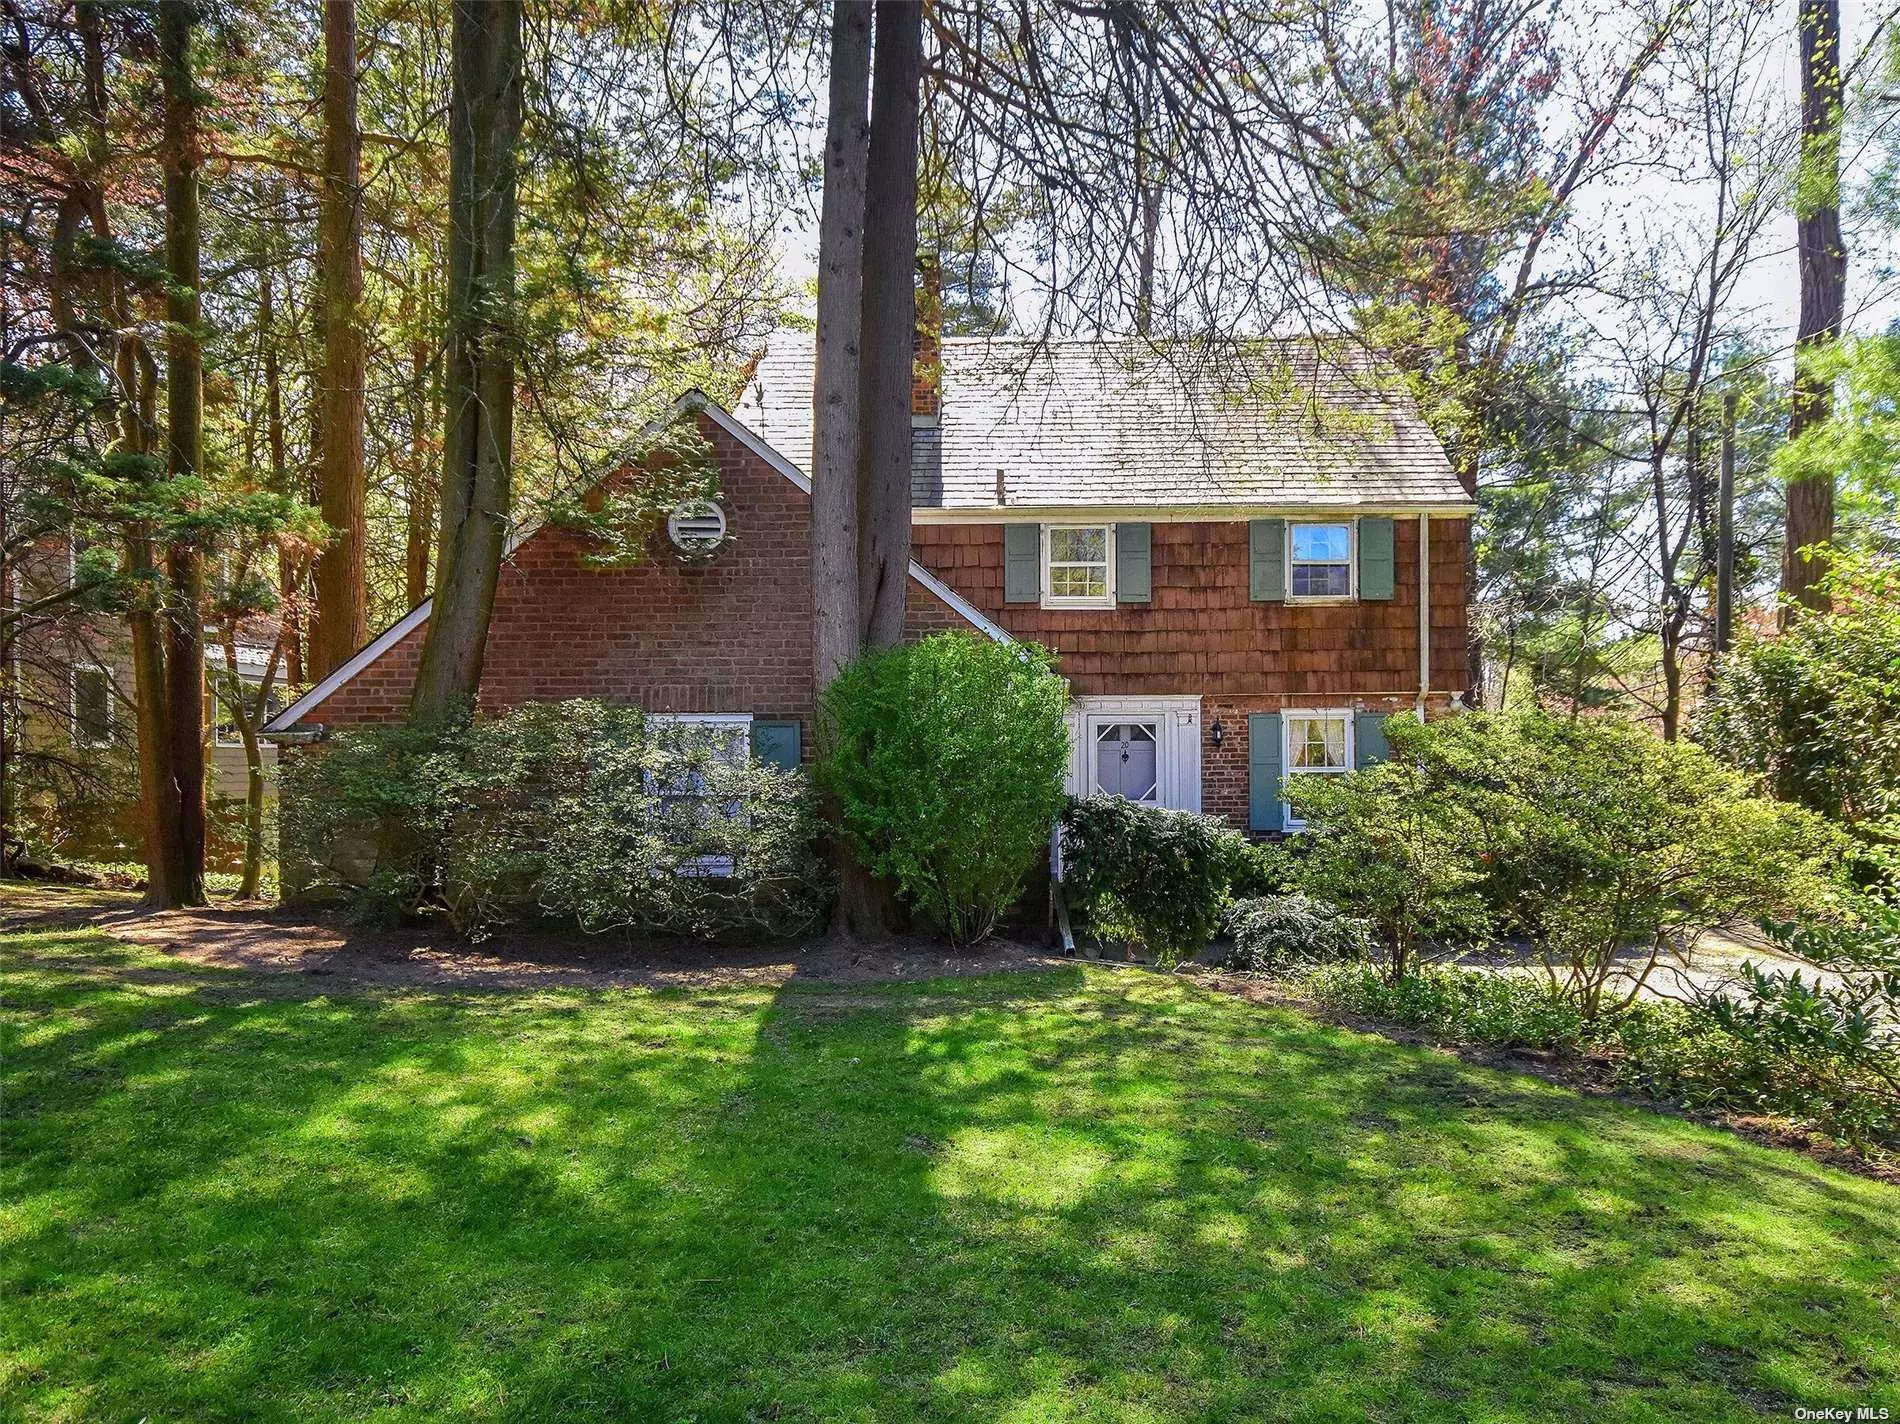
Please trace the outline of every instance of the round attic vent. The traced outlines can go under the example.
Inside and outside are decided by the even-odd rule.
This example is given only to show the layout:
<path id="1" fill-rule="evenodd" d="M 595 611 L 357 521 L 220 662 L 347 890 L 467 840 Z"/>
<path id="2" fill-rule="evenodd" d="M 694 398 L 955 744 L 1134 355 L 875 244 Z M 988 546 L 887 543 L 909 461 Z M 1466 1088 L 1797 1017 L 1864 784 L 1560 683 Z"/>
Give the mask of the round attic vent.
<path id="1" fill-rule="evenodd" d="M 726 517 L 719 505 L 709 500 L 694 500 L 684 502 L 674 508 L 668 518 L 667 525 L 669 537 L 674 546 L 687 556 L 703 556 L 712 553 L 724 539 L 727 530 Z"/>

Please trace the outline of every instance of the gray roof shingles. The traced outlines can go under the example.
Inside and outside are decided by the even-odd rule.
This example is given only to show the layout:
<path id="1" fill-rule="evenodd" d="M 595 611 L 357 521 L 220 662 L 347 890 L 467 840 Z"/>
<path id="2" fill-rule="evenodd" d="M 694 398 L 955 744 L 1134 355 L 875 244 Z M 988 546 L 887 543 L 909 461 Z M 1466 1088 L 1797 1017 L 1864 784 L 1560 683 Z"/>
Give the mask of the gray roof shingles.
<path id="1" fill-rule="evenodd" d="M 923 509 L 996 509 L 997 471 L 1002 470 L 1011 507 L 1469 508 L 1470 503 L 1437 441 L 1406 395 L 1362 356 L 1300 340 L 1156 349 L 1143 341 L 952 337 L 943 341 L 941 422 L 913 432 L 913 506 Z M 795 465 L 808 466 L 811 451 L 812 345 L 810 336 L 782 332 L 772 339 L 735 413 Z"/>

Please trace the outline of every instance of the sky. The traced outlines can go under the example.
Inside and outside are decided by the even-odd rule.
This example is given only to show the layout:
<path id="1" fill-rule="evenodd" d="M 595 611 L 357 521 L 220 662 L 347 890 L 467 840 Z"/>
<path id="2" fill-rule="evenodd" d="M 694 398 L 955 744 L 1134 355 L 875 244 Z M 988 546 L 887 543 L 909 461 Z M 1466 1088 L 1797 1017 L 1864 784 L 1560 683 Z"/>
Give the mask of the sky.
<path id="1" fill-rule="evenodd" d="M 1642 166 L 1631 181 L 1590 186 L 1578 194 L 1567 242 L 1599 249 L 1620 239 L 1634 225 L 1652 235 L 1680 235 L 1691 246 L 1696 223 L 1706 220 L 1707 193 L 1652 166 Z M 1732 315 L 1757 331 L 1784 374 L 1792 366 L 1792 343 L 1800 299 L 1793 212 L 1784 208 L 1776 213 L 1756 246 L 1756 255 L 1738 286 Z M 1861 332 L 1880 330 L 1900 317 L 1900 287 L 1889 273 L 1900 261 L 1891 240 L 1874 233 L 1850 231 L 1849 328 Z M 1751 100 L 1763 114 L 1775 114 L 1785 126 L 1798 123 L 1799 63 L 1794 36 L 1795 0 L 1781 0 L 1764 31 L 1751 83 Z M 784 214 L 779 235 L 779 270 L 786 281 L 803 289 L 816 275 L 818 196 L 814 190 L 807 204 Z M 1890 10 L 1866 0 L 1841 0 L 1846 53 L 1857 54 Z M 1554 22 L 1561 39 L 1568 24 L 1572 43 L 1596 45 L 1602 41 L 1582 31 L 1600 26 L 1605 6 L 1553 0 Z M 1848 147 L 1848 189 L 1866 177 L 1871 156 Z M 1690 135 L 1645 135 L 1669 147 L 1690 143 Z M 1573 261 L 1577 253 L 1560 242 L 1550 252 L 1553 262 Z M 1583 311 L 1586 321 L 1613 320 L 1608 308 Z M 1693 161 L 1694 153 L 1682 149 L 1684 162 Z"/>

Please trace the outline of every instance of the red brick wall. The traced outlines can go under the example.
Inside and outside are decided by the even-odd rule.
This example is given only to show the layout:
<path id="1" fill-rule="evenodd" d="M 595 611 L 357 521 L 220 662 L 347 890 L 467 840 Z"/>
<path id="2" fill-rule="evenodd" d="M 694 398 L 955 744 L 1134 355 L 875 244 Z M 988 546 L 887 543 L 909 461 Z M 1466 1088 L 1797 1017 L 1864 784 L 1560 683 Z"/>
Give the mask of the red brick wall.
<path id="1" fill-rule="evenodd" d="M 1221 816 L 1237 827 L 1246 828 L 1249 811 L 1250 714 L 1281 711 L 1290 706 L 1319 707 L 1325 699 L 1305 698 L 1217 696 L 1204 699 L 1202 710 L 1202 808 L 1205 813 Z M 1404 698 L 1343 698 L 1331 705 L 1363 712 L 1399 713 L 1413 710 L 1416 700 Z M 1215 748 L 1211 731 L 1216 720 L 1222 724 L 1222 746 Z"/>
<path id="2" fill-rule="evenodd" d="M 1245 521 L 1152 525 L 1153 602 L 1104 610 L 1044 610 L 1034 604 L 1005 604 L 1002 595 L 1003 535 L 999 524 L 918 526 L 914 556 L 985 614 L 1015 634 L 1053 648 L 1076 693 L 1187 694 L 1313 698 L 1415 694 L 1418 682 L 1417 521 L 1404 517 L 1395 522 L 1395 599 L 1342 606 L 1251 602 L 1248 590 L 1248 527 Z M 1432 682 L 1436 693 L 1465 689 L 1465 566 L 1468 520 L 1434 519 L 1431 526 Z"/>
<path id="3" fill-rule="evenodd" d="M 486 653 L 481 702 L 491 712 L 530 702 L 594 696 L 655 711 L 734 712 L 805 720 L 809 748 L 811 653 L 807 498 L 796 486 L 704 418 L 701 429 L 718 454 L 730 542 L 704 564 L 683 565 L 662 535 L 655 538 L 648 562 L 625 570 L 592 570 L 581 565 L 586 543 L 563 530 L 545 529 L 520 546 L 501 574 Z M 421 626 L 307 715 L 305 720 L 346 727 L 393 720 L 405 710 L 424 632 Z M 936 598 L 912 584 L 912 616 L 920 631 L 968 624 Z"/>

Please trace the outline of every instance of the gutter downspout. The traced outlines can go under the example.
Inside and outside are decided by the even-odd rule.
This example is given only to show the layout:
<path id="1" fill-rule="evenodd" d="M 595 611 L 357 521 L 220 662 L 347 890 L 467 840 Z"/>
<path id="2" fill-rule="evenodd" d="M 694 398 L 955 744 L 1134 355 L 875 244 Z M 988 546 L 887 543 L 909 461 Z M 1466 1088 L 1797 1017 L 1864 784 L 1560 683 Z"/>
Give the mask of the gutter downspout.
<path id="1" fill-rule="evenodd" d="M 1421 722 L 1425 717 L 1431 677 L 1430 640 L 1431 631 L 1429 543 L 1429 515 L 1422 513 L 1418 517 L 1418 591 L 1419 621 L 1418 651 L 1419 679 L 1417 712 Z"/>

